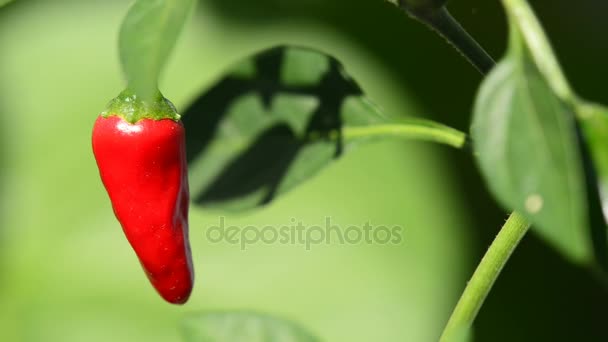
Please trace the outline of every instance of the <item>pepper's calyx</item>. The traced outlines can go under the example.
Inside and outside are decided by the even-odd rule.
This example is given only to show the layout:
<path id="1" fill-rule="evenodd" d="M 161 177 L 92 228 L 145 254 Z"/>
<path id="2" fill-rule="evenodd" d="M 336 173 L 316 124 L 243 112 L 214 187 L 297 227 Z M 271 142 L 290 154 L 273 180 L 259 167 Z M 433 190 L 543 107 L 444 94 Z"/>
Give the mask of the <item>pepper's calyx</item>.
<path id="1" fill-rule="evenodd" d="M 170 119 L 175 121 L 179 121 L 180 117 L 174 105 L 158 91 L 150 100 L 145 100 L 137 95 L 129 89 L 126 89 L 115 98 L 109 102 L 106 108 L 101 114 L 103 117 L 114 116 L 119 116 L 129 123 L 134 124 L 143 119 L 150 119 L 155 120 Z"/>

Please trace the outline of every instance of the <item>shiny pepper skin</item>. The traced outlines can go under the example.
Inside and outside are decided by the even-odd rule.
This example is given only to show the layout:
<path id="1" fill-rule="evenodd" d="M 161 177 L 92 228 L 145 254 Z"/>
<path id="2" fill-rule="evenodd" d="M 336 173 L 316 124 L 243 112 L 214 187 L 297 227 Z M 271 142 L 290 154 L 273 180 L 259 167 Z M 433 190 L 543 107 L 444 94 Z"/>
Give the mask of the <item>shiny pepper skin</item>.
<path id="1" fill-rule="evenodd" d="M 188 214 L 189 196 L 185 144 L 185 131 L 181 122 L 170 119 L 155 120 L 151 119 L 141 119 L 134 124 L 129 123 L 120 117 L 111 115 L 106 117 L 99 116 L 95 122 L 92 139 L 93 149 L 102 181 L 109 195 L 114 212 L 150 281 L 157 291 L 166 301 L 176 304 L 182 304 L 186 302 L 191 292 L 193 284 L 193 272 L 188 235 Z"/>

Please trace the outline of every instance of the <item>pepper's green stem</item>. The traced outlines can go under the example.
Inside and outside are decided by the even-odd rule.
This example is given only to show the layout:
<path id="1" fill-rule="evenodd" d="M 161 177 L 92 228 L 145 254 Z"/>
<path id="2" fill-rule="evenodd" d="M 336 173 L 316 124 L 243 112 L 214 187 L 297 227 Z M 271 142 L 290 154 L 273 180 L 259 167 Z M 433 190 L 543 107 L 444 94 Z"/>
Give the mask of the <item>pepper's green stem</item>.
<path id="1" fill-rule="evenodd" d="M 481 261 L 467 285 L 450 318 L 441 336 L 440 341 L 444 342 L 451 341 L 463 335 L 471 326 L 477 314 L 498 276 L 509 258 L 530 226 L 526 219 L 517 212 L 513 212 L 499 232 Z"/>
<path id="2" fill-rule="evenodd" d="M 432 29 L 449 42 L 457 50 L 481 73 L 485 75 L 495 64 L 493 59 L 463 28 L 451 15 L 445 6 L 437 9 L 418 11 L 412 9 L 400 3 L 401 8 L 406 11 L 409 15 L 423 23 Z"/>

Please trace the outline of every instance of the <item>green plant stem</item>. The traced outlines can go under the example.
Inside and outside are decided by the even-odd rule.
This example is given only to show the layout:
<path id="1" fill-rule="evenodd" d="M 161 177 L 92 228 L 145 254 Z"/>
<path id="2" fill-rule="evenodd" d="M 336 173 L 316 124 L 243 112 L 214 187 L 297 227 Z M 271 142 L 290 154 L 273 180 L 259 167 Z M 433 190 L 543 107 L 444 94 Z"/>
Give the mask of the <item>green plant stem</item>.
<path id="1" fill-rule="evenodd" d="M 476 269 L 472 277 L 468 283 L 455 308 L 441 336 L 440 341 L 451 341 L 462 336 L 470 327 L 493 285 L 504 266 L 518 244 L 529 228 L 529 224 L 525 218 L 517 212 L 513 212 L 507 220 L 492 243 Z"/>
<path id="2" fill-rule="evenodd" d="M 396 137 L 413 139 L 430 141 L 448 145 L 456 148 L 460 148 L 464 147 L 466 140 L 466 133 L 447 127 L 429 127 L 418 124 L 382 124 L 380 125 L 375 125 L 355 127 L 344 127 L 342 130 L 342 138 L 346 141 L 357 138 L 363 138 L 385 137 L 388 135 Z"/>
<path id="3" fill-rule="evenodd" d="M 440 338 L 442 342 L 461 340 L 468 336 L 469 330 L 486 298 L 502 269 L 521 240 L 528 230 L 530 225 L 524 217 L 517 212 L 513 212 L 507 220 L 477 267 L 472 277 L 468 283 L 448 321 Z M 445 7 L 435 10 L 416 12 L 402 6 L 405 11 L 434 30 L 451 44 L 481 73 L 485 75 L 496 65 L 491 57 L 462 27 L 450 14 Z M 548 45 L 535 18 L 524 0 L 502 0 L 511 16 L 518 16 L 528 23 L 530 33 L 526 38 L 539 44 Z M 565 95 L 569 95 L 570 91 L 561 72 L 554 67 L 558 64 L 554 58 L 544 72 L 552 74 L 554 85 Z M 541 60 L 548 56 L 534 56 Z"/>
<path id="4" fill-rule="evenodd" d="M 495 64 L 492 58 L 463 28 L 451 15 L 445 6 L 435 10 L 430 10 L 417 12 L 401 6 L 411 16 L 428 26 L 444 38 L 470 62 L 481 74 L 487 74 Z"/>

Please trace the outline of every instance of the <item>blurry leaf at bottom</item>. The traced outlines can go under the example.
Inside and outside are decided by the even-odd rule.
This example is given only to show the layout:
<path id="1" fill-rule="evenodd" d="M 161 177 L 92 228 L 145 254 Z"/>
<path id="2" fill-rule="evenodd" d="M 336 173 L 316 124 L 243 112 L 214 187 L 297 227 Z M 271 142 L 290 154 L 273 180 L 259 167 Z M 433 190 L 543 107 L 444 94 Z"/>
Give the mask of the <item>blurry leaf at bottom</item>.
<path id="1" fill-rule="evenodd" d="M 318 342 L 319 340 L 301 327 L 294 323 L 289 321 L 263 314 L 243 312 L 222 312 L 220 313 L 209 313 L 193 314 L 188 316 L 183 319 L 181 327 L 184 341 L 189 342 Z"/>

